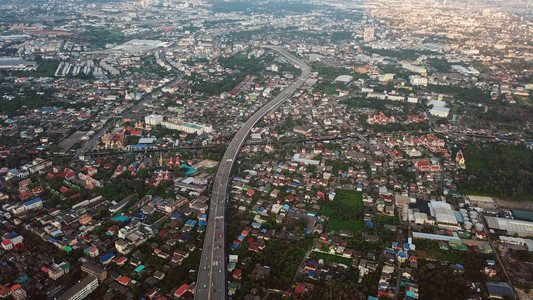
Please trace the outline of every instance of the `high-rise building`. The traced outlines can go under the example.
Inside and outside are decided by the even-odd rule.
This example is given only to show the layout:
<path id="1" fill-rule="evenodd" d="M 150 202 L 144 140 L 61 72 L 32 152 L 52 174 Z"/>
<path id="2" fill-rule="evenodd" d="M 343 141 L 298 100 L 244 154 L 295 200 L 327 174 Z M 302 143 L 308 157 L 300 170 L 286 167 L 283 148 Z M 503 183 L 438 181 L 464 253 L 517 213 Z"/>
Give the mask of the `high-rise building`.
<path id="1" fill-rule="evenodd" d="M 363 39 L 364 37 L 364 42 L 368 42 L 373 40 L 374 38 L 374 33 L 375 35 L 374 28 L 372 27 L 365 27 L 364 32 Z"/>

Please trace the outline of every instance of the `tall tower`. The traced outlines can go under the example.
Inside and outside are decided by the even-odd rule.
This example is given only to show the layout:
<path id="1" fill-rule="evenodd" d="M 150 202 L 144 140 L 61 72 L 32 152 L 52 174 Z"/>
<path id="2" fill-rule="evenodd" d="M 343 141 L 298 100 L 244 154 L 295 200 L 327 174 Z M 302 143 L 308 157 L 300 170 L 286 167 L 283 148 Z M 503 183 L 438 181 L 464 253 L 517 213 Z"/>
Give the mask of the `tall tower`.
<path id="1" fill-rule="evenodd" d="M 365 27 L 364 32 L 363 39 L 364 37 L 364 42 L 369 42 L 373 40 L 374 38 L 374 28 L 372 27 Z"/>

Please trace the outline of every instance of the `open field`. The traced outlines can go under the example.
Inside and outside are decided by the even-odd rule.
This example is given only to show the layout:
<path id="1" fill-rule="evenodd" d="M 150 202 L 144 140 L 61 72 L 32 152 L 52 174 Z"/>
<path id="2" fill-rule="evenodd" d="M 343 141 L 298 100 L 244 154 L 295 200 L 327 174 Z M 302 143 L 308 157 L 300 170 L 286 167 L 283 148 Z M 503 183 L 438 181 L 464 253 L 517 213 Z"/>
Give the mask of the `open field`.
<path id="1" fill-rule="evenodd" d="M 335 231 L 342 230 L 340 229 L 355 231 L 360 231 L 364 227 L 363 216 L 362 192 L 342 190 L 337 190 L 334 201 L 323 201 L 321 214 L 322 213 L 329 217 L 329 229 Z"/>

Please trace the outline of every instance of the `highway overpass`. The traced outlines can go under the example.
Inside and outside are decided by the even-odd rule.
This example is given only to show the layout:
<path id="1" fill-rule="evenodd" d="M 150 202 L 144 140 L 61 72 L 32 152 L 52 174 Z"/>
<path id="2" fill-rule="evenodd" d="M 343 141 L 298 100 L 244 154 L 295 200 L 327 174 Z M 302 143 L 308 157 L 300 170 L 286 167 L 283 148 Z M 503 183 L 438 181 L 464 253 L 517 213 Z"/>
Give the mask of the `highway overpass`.
<path id="1" fill-rule="evenodd" d="M 228 187 L 232 168 L 239 151 L 254 125 L 269 112 L 274 109 L 290 96 L 306 82 L 310 74 L 310 68 L 307 64 L 281 48 L 268 46 L 268 48 L 276 51 L 301 68 L 301 74 L 297 80 L 281 92 L 272 100 L 265 105 L 248 119 L 233 138 L 228 147 L 219 166 L 215 179 L 210 202 L 208 216 L 208 220 L 196 286 L 195 299 L 203 300 L 206 299 L 226 299 L 227 295 L 225 239 L 226 238 L 225 221 L 225 209 L 228 196 Z"/>

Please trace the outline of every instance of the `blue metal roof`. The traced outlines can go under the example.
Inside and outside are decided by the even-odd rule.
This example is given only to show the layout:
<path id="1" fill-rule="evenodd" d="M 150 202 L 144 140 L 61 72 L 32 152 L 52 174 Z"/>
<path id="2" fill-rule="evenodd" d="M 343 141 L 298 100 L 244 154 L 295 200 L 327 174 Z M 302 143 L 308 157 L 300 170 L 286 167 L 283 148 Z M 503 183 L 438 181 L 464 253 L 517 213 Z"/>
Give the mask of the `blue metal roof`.
<path id="1" fill-rule="evenodd" d="M 505 282 L 486 281 L 486 285 L 489 293 L 491 295 L 495 295 L 512 297 L 513 293 L 511 287 Z"/>
<path id="2" fill-rule="evenodd" d="M 42 199 L 40 198 L 37 198 L 30 200 L 26 202 L 24 202 L 23 206 L 24 204 L 24 206 L 28 206 L 36 203 L 42 201 Z"/>
<path id="3" fill-rule="evenodd" d="M 134 148 L 145 148 L 148 146 L 145 144 L 134 144 L 136 145 L 132 145 L 129 147 Z"/>
<path id="4" fill-rule="evenodd" d="M 428 239 L 433 240 L 438 240 L 447 241 L 456 240 L 460 240 L 460 238 L 458 237 L 452 236 L 448 236 L 442 235 L 432 234 L 417 232 L 413 232 L 412 234 L 414 238 Z"/>
<path id="5" fill-rule="evenodd" d="M 250 225 L 255 228 L 260 228 L 261 226 L 261 224 L 256 222 L 254 222 Z"/>
<path id="6" fill-rule="evenodd" d="M 191 226 L 194 227 L 197 223 L 197 221 L 195 220 L 190 220 L 186 221 L 185 225 Z"/>
<path id="7" fill-rule="evenodd" d="M 115 253 L 111 252 L 103 256 L 99 261 L 103 263 L 112 259 L 115 257 Z"/>

